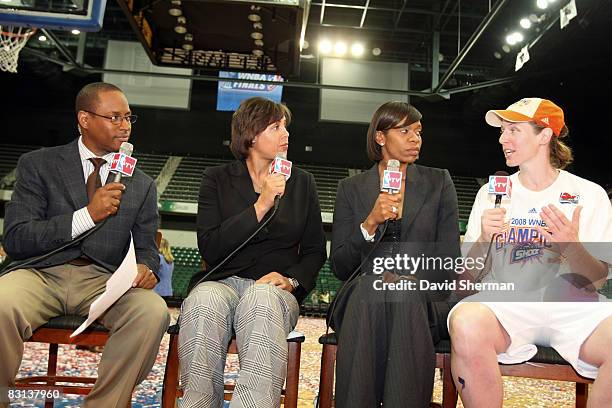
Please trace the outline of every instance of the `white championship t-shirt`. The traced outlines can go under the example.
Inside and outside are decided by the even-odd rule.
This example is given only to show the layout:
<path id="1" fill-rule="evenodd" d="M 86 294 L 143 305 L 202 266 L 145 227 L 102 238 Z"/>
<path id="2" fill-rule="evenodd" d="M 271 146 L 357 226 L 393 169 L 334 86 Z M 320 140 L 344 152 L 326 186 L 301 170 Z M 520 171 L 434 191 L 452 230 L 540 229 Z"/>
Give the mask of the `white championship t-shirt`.
<path id="1" fill-rule="evenodd" d="M 593 257 L 612 265 L 612 207 L 606 193 L 599 185 L 560 169 L 558 177 L 550 186 L 541 191 L 531 191 L 524 187 L 519 180 L 518 172 L 510 176 L 512 187 L 510 198 L 504 197 L 501 206 L 506 209 L 506 225 L 503 233 L 495 237 L 491 249 L 491 271 L 483 281 L 511 282 L 515 283 L 515 290 L 528 291 L 543 289 L 555 276 L 570 272 L 567 264 L 554 246 L 544 240 L 535 227 L 540 226 L 546 229 L 546 225 L 541 218 L 542 207 L 553 204 L 571 221 L 573 213 L 578 205 L 582 206 L 579 223 L 579 238 Z M 472 244 L 481 236 L 481 216 L 484 210 L 494 208 L 495 195 L 489 194 L 486 183 L 478 192 L 470 216 L 462 248 L 463 255 L 467 256 Z"/>

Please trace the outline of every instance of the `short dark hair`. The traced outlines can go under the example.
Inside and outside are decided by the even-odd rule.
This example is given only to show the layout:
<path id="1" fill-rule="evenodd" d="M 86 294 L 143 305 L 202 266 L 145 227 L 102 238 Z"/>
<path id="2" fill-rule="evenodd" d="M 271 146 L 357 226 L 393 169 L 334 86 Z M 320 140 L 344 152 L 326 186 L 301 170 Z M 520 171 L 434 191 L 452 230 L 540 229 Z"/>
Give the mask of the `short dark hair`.
<path id="1" fill-rule="evenodd" d="M 367 154 L 370 159 L 377 162 L 382 159 L 381 147 L 376 141 L 376 135 L 377 131 L 386 131 L 398 127 L 399 125 L 406 126 L 421 120 L 422 114 L 413 106 L 405 102 L 397 101 L 390 101 L 380 106 L 373 115 L 367 134 Z"/>
<path id="2" fill-rule="evenodd" d="M 86 84 L 79 92 L 77 95 L 75 103 L 75 110 L 78 114 L 79 111 L 94 111 L 99 101 L 99 94 L 103 92 L 116 91 L 123 93 L 121 89 L 113 84 L 101 82 Z"/>
<path id="3" fill-rule="evenodd" d="M 251 146 L 256 135 L 262 132 L 271 124 L 279 121 L 285 118 L 288 126 L 291 120 L 291 113 L 288 107 L 283 104 L 261 97 L 253 97 L 243 101 L 233 115 L 231 125 L 231 138 L 230 149 L 232 153 L 237 159 L 242 160 L 248 158 L 248 151 Z"/>

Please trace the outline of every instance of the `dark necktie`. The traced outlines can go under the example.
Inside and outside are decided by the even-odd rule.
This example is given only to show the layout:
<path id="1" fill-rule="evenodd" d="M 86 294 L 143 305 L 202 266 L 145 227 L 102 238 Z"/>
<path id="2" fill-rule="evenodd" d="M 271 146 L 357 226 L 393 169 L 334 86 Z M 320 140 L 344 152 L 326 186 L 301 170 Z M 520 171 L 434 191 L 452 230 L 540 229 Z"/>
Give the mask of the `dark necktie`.
<path id="1" fill-rule="evenodd" d="M 106 163 L 106 160 L 101 158 L 88 158 L 93 163 L 94 169 L 92 173 L 88 176 L 86 184 L 86 189 L 88 197 L 90 203 L 97 188 L 102 187 L 99 171 L 102 165 Z"/>

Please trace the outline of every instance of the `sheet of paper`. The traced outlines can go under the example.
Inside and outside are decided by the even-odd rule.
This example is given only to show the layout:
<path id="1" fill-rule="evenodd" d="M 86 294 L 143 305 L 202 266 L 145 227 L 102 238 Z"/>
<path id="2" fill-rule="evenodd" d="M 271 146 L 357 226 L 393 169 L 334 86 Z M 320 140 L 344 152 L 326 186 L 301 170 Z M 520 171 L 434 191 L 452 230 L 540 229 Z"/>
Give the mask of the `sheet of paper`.
<path id="1" fill-rule="evenodd" d="M 91 304 L 87 320 L 77 329 L 71 334 L 71 338 L 76 336 L 81 333 L 92 323 L 98 318 L 110 307 L 125 293 L 132 287 L 132 284 L 137 275 L 137 267 L 134 246 L 132 237 L 130 237 L 130 244 L 129 249 L 124 259 L 121 264 L 106 283 L 106 290 Z"/>

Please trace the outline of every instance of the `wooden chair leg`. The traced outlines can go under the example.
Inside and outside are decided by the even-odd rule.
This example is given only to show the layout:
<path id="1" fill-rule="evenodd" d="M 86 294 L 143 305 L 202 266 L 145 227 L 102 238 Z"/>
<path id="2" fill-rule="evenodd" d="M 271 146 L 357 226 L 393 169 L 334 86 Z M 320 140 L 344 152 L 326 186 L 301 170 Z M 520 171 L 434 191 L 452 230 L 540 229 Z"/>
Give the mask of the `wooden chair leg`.
<path id="1" fill-rule="evenodd" d="M 323 347 L 321 362 L 320 382 L 319 389 L 319 408 L 330 408 L 332 407 L 334 387 L 335 364 L 337 347 L 336 345 L 324 344 Z"/>
<path id="2" fill-rule="evenodd" d="M 456 408 L 457 403 L 458 399 L 458 392 L 455 385 L 452 377 L 451 364 L 451 357 L 450 353 L 444 355 L 444 362 L 442 370 L 443 377 L 443 381 L 442 404 L 443 408 Z"/>
<path id="3" fill-rule="evenodd" d="M 49 346 L 48 367 L 47 370 L 47 377 L 51 377 L 47 379 L 47 385 L 52 386 L 56 384 L 54 377 L 57 375 L 58 346 L 58 344 L 50 343 Z M 45 408 L 53 408 L 54 402 L 53 398 L 47 398 L 45 401 Z"/>
<path id="4" fill-rule="evenodd" d="M 170 338 L 167 361 L 164 378 L 162 394 L 162 408 L 175 408 L 176 404 L 176 399 L 179 375 L 178 341 L 178 335 L 172 334 L 171 333 Z"/>
<path id="5" fill-rule="evenodd" d="M 288 342 L 288 363 L 286 381 L 284 404 L 285 408 L 297 408 L 299 378 L 301 349 L 301 343 L 297 342 Z"/>
<path id="6" fill-rule="evenodd" d="M 586 408 L 587 404 L 588 396 L 588 384 L 584 383 L 576 383 L 576 408 Z"/>

